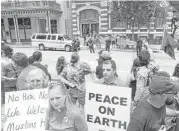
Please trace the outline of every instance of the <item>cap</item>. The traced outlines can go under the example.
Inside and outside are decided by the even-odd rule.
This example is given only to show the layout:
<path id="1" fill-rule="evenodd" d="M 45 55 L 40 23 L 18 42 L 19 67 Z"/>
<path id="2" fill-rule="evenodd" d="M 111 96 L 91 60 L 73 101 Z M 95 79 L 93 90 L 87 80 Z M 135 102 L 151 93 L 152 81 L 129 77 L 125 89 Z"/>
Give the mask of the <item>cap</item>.
<path id="1" fill-rule="evenodd" d="M 111 59 L 110 53 L 107 51 L 103 51 L 101 56 L 103 56 L 101 57 L 105 60 Z"/>
<path id="2" fill-rule="evenodd" d="M 152 79 L 149 87 L 149 92 L 150 90 L 151 95 L 148 99 L 151 105 L 152 105 L 157 108 L 161 108 L 164 104 L 165 106 L 165 101 L 163 97 L 161 97 L 161 94 L 165 94 L 170 91 L 174 94 L 179 91 L 179 84 L 175 84 L 170 81 L 170 76 L 167 72 L 163 71 L 160 71 L 154 75 Z"/>
<path id="3" fill-rule="evenodd" d="M 91 71 L 90 65 L 85 62 L 81 62 L 83 63 L 80 63 L 80 68 L 86 71 Z"/>
<path id="4" fill-rule="evenodd" d="M 70 62 L 73 63 L 77 63 L 79 60 L 79 55 L 77 53 L 73 53 L 71 56 L 71 58 Z"/>
<path id="5" fill-rule="evenodd" d="M 64 62 L 65 61 L 65 57 L 64 56 L 60 56 L 58 59 L 58 62 Z"/>

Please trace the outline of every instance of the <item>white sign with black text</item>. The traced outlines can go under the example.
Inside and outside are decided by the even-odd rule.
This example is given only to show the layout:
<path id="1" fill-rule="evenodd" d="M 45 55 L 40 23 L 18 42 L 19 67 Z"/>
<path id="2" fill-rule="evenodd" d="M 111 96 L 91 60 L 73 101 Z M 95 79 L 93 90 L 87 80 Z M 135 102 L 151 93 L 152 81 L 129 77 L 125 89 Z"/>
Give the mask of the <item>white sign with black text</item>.
<path id="1" fill-rule="evenodd" d="M 5 124 L 4 131 L 18 131 L 16 130 L 23 131 L 44 131 L 45 129 L 45 121 L 46 111 L 48 107 L 48 90 L 46 89 L 36 89 L 34 90 L 28 90 L 22 91 L 10 92 L 6 93 L 5 104 L 5 115 L 7 116 L 7 120 Z"/>
<path id="2" fill-rule="evenodd" d="M 130 118 L 131 100 L 131 88 L 127 87 L 122 87 L 105 85 L 90 83 L 86 83 L 86 99 L 85 110 L 86 118 L 89 130 L 90 131 L 126 131 Z"/>

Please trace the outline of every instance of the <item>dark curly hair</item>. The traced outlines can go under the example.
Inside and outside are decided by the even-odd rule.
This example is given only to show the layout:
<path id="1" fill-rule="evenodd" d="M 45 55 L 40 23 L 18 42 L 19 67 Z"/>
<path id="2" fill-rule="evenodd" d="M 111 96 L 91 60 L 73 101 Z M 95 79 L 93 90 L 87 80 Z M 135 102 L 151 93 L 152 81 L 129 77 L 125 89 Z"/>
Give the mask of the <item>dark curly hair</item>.
<path id="1" fill-rule="evenodd" d="M 150 53 L 148 51 L 144 50 L 143 49 L 140 53 L 139 51 L 139 56 L 138 57 L 142 65 L 143 66 L 147 66 L 149 63 L 150 57 Z"/>
<path id="2" fill-rule="evenodd" d="M 6 57 L 7 57 L 11 58 L 13 54 L 13 49 L 11 47 L 4 45 L 2 47 L 1 45 L 1 50 L 4 51 Z"/>
<path id="3" fill-rule="evenodd" d="M 28 66 L 28 59 L 27 55 L 23 54 L 25 53 L 18 52 L 16 53 L 12 56 L 12 59 L 18 66 L 23 67 L 24 67 L 24 68 Z"/>

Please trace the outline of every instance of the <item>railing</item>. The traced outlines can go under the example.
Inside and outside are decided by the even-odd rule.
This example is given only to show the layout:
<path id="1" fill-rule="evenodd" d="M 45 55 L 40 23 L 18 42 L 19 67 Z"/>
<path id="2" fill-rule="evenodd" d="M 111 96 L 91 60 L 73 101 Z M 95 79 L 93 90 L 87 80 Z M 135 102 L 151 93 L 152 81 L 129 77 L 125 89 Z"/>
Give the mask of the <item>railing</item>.
<path id="1" fill-rule="evenodd" d="M 19 8 L 23 9 L 24 7 L 24 9 L 33 8 L 42 8 L 47 7 L 59 10 L 61 10 L 61 8 L 60 4 L 57 3 L 52 1 L 21 1 L 19 2 L 1 2 L 1 10 L 14 9 Z"/>

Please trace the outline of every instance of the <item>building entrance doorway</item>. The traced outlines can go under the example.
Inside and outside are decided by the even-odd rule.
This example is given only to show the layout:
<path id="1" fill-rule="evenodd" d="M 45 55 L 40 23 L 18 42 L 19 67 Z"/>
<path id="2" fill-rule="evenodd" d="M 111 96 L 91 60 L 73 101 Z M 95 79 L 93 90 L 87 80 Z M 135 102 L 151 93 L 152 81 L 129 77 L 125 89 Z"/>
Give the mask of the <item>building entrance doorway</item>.
<path id="1" fill-rule="evenodd" d="M 80 24 L 79 22 L 80 26 L 79 24 L 80 28 L 80 35 L 81 37 L 88 36 L 92 36 L 94 32 L 97 33 L 99 32 L 99 14 L 97 10 L 91 9 L 84 9 L 86 10 L 82 10 L 80 13 L 80 18 L 79 20 Z"/>
<path id="2" fill-rule="evenodd" d="M 88 37 L 93 35 L 94 32 L 98 33 L 99 29 L 99 23 L 90 23 L 88 24 L 84 24 L 80 25 L 82 26 L 82 37 L 87 36 L 88 36 Z"/>

